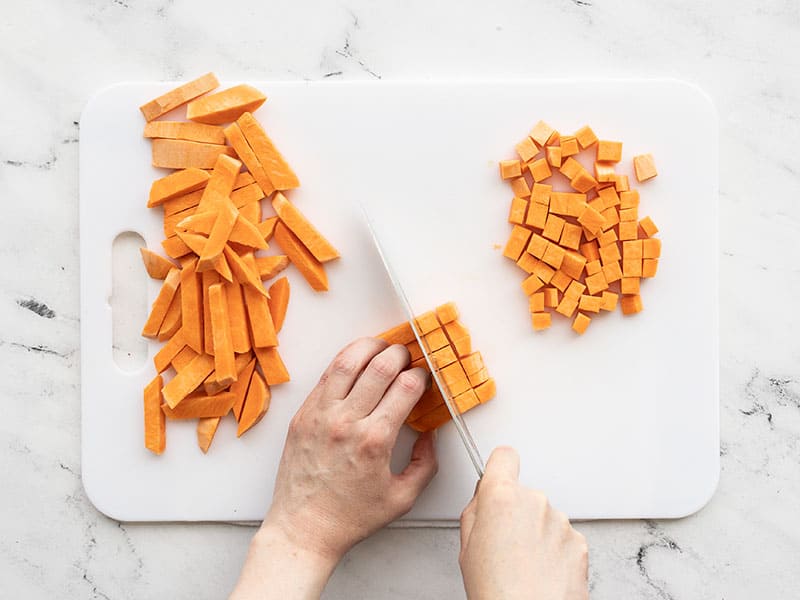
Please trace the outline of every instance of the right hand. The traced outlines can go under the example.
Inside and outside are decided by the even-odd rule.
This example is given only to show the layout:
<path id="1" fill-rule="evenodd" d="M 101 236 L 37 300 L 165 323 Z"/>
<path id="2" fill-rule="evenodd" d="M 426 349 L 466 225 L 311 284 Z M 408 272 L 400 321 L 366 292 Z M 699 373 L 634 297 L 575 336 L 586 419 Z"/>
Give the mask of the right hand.
<path id="1" fill-rule="evenodd" d="M 459 560 L 469 600 L 521 599 L 550 600 L 588 600 L 588 548 L 584 537 L 572 528 L 566 516 L 550 506 L 543 493 L 525 488 L 519 484 L 519 456 L 515 450 L 504 446 L 494 450 L 487 463 L 484 477 L 479 483 L 474 496 L 461 515 L 461 551 Z"/>

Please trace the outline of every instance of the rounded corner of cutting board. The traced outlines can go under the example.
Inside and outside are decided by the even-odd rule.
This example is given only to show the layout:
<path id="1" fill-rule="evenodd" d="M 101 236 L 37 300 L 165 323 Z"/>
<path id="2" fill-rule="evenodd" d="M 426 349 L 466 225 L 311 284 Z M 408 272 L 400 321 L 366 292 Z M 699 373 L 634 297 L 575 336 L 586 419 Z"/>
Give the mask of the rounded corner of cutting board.
<path id="1" fill-rule="evenodd" d="M 104 486 L 95 486 L 92 482 L 91 469 L 86 469 L 84 465 L 82 469 L 81 479 L 86 496 L 95 509 L 108 518 L 117 521 L 123 522 L 127 520 L 124 514 L 114 502 L 115 499 L 113 493 L 108 497 L 103 493 L 111 488 Z"/>

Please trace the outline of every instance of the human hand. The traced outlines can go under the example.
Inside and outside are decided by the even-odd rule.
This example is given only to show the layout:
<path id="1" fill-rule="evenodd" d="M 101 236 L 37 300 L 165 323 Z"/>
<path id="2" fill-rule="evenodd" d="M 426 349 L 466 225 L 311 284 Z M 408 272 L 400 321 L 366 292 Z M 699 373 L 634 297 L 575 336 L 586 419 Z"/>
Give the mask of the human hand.
<path id="1" fill-rule="evenodd" d="M 544 494 L 519 485 L 519 457 L 515 450 L 504 446 L 494 450 L 487 463 L 485 473 L 477 488 L 474 496 L 463 512 L 461 518 L 461 551 L 459 560 L 469 600 L 502 599 L 579 600 L 588 599 L 588 549 L 584 537 L 572 528 L 566 516 L 550 506 Z"/>
<path id="2" fill-rule="evenodd" d="M 437 467 L 433 435 L 419 435 L 406 470 L 397 475 L 390 472 L 390 458 L 401 426 L 426 387 L 428 375 L 422 368 L 406 369 L 410 359 L 408 352 L 402 345 L 388 346 L 380 339 L 364 338 L 354 342 L 341 351 L 328 368 L 291 422 L 277 477 L 272 506 L 264 522 L 264 527 L 277 527 L 290 538 L 322 555 L 338 559 L 356 543 L 410 510 L 418 496 L 436 473 Z"/>

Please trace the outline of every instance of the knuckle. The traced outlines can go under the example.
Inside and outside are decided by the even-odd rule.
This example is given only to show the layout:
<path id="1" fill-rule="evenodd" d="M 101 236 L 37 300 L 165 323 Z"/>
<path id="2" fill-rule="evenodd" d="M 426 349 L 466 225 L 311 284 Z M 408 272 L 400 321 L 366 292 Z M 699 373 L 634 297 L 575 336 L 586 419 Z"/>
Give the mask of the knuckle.
<path id="1" fill-rule="evenodd" d="M 356 368 L 356 362 L 348 353 L 342 353 L 336 356 L 332 364 L 332 371 L 338 375 L 344 375 L 346 376 L 355 374 Z"/>
<path id="2" fill-rule="evenodd" d="M 382 432 L 372 429 L 365 436 L 360 445 L 362 453 L 370 457 L 373 457 L 381 454 L 385 451 L 386 443 L 386 437 Z"/>
<path id="3" fill-rule="evenodd" d="M 421 395 L 424 390 L 424 384 L 421 377 L 417 374 L 411 371 L 404 371 L 398 375 L 396 380 L 398 385 L 403 392 L 410 395 Z"/>
<path id="4" fill-rule="evenodd" d="M 397 511 L 402 515 L 408 513 L 413 507 L 416 500 L 416 496 L 413 492 L 409 491 L 404 491 L 398 495 L 395 504 Z"/>
<path id="5" fill-rule="evenodd" d="M 389 355 L 385 354 L 380 354 L 373 359 L 370 364 L 370 369 L 380 380 L 389 380 L 395 377 L 398 369 L 396 361 Z"/>
<path id="6" fill-rule="evenodd" d="M 330 424 L 328 434 L 331 441 L 335 443 L 341 443 L 347 440 L 350 435 L 350 429 L 347 423 L 337 421 Z"/>

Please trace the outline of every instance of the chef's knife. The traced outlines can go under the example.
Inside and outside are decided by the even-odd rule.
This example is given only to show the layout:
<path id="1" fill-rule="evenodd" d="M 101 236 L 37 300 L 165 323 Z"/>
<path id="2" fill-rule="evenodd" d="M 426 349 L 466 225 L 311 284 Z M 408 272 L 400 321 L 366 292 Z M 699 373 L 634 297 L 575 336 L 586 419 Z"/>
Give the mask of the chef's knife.
<path id="1" fill-rule="evenodd" d="M 484 469 L 484 464 L 476 444 L 460 412 L 456 406 L 447 387 L 441 380 L 422 339 L 422 335 L 418 329 L 412 308 L 399 280 L 393 270 L 386 254 L 381 245 L 370 217 L 363 203 L 361 208 L 374 244 L 381 259 L 386 272 L 392 284 L 430 371 L 434 383 L 438 388 L 460 437 L 475 468 L 479 478 L 483 477 Z"/>

